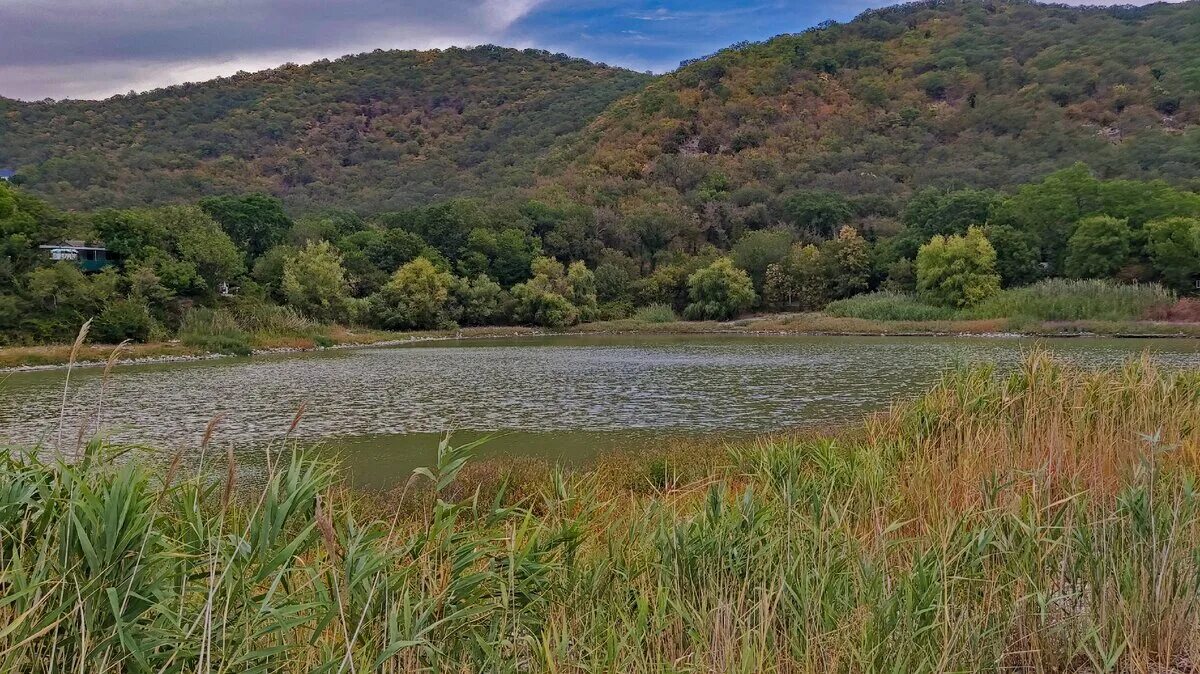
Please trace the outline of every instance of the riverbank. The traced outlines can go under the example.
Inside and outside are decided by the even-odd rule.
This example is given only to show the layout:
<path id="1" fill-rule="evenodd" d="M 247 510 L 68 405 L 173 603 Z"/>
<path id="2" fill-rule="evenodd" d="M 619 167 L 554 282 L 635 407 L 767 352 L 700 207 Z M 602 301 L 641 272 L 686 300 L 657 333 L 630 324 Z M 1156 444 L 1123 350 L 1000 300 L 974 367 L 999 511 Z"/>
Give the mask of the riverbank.
<path id="1" fill-rule="evenodd" d="M 759 335 L 938 337 L 957 336 L 992 337 L 1033 337 L 1200 338 L 1200 323 L 1182 323 L 1139 321 L 1096 321 L 1036 322 L 1007 319 L 926 321 L 886 321 L 839 317 L 815 312 L 757 315 L 730 321 L 689 321 L 647 322 L 632 319 L 587 323 L 560 330 L 515 326 L 477 327 L 438 331 L 394 332 L 354 329 L 332 326 L 320 341 L 307 337 L 261 337 L 254 339 L 252 353 L 258 355 L 338 348 L 397 345 L 411 342 L 458 339 L 510 338 L 562 334 L 736 334 Z M 232 356 L 183 345 L 179 341 L 125 345 L 116 356 L 115 363 L 144 364 L 214 359 Z M 0 347 L 0 371 L 61 368 L 71 362 L 72 345 Z M 115 345 L 83 344 L 76 353 L 76 367 L 106 366 L 116 349 Z"/>
<path id="2" fill-rule="evenodd" d="M 207 473 L 137 462 L 112 465 L 98 444 L 77 463 L 42 462 L 16 453 L 0 469 L 8 500 L 0 526 L 14 532 L 0 561 L 8 599 L 0 609 L 0 670 L 38 672 L 78 669 L 115 674 L 135 662 L 146 671 L 498 671 L 622 671 L 1126 671 L 1189 672 L 1199 657 L 1200 504 L 1193 488 L 1200 475 L 1200 382 L 1195 371 L 1159 370 L 1146 358 L 1103 370 L 1071 367 L 1035 352 L 1010 376 L 998 378 L 987 365 L 955 371 L 919 397 L 844 429 L 768 438 L 729 447 L 701 444 L 606 458 L 589 471 L 562 471 L 541 463 L 471 460 L 478 447 L 443 443 L 435 464 L 386 492 L 347 491 L 333 467 L 298 454 L 278 452 L 265 488 L 243 493 L 217 452 Z"/>

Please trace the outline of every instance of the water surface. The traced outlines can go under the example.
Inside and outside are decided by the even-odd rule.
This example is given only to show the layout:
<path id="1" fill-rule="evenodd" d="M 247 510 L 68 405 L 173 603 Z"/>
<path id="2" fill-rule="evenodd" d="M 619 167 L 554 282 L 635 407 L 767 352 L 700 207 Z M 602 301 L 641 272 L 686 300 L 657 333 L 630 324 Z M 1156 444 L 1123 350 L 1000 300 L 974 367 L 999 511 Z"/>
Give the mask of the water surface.
<path id="1" fill-rule="evenodd" d="M 381 486 L 406 476 L 413 466 L 428 462 L 438 434 L 447 430 L 466 431 L 465 437 L 498 430 L 507 434 L 489 445 L 489 452 L 582 462 L 605 450 L 643 446 L 666 437 L 705 434 L 741 436 L 807 425 L 847 422 L 900 396 L 915 394 L 956 363 L 983 360 L 1010 367 L 1035 343 L 1031 340 L 971 338 L 888 338 L 705 336 L 586 336 L 431 342 L 401 346 L 116 368 L 101 393 L 100 369 L 73 371 L 61 424 L 64 443 L 95 432 L 97 411 L 103 431 L 123 441 L 143 443 L 166 451 L 196 447 L 213 415 L 223 415 L 214 440 L 248 454 L 256 453 L 266 439 L 284 437 L 301 404 L 305 411 L 292 436 L 340 451 L 358 482 Z M 65 374 L 64 370 L 12 373 L 0 385 L 0 443 L 53 446 L 59 438 Z M 1146 351 L 1168 366 L 1200 367 L 1200 341 L 1180 340 L 1057 339 L 1038 342 L 1062 357 L 1088 365 L 1111 364 Z"/>

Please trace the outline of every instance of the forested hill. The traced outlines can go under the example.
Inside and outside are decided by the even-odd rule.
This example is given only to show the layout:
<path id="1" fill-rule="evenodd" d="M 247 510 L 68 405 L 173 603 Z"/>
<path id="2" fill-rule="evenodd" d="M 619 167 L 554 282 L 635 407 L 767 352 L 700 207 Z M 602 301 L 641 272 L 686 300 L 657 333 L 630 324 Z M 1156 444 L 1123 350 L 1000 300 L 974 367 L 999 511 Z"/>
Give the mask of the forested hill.
<path id="1" fill-rule="evenodd" d="M 1160 4 L 1146 7 L 1076 8 L 1019 2 L 950 2 L 908 4 L 866 13 L 848 24 L 825 26 L 755 44 L 735 46 L 679 69 L 614 105 L 589 127 L 581 142 L 563 151 L 543 169 L 555 184 L 566 178 L 578 198 L 628 214 L 651 204 L 674 203 L 681 215 L 698 216 L 706 229 L 764 225 L 775 199 L 795 190 L 822 190 L 854 197 L 860 215 L 891 216 L 907 197 L 922 186 L 1011 188 L 1082 160 L 1103 177 L 1154 179 L 1197 185 L 1200 149 L 1200 3 Z"/>
<path id="2" fill-rule="evenodd" d="M 29 103 L 0 99 L 0 169 L 16 168 L 25 187 L 62 207 L 76 209 L 192 200 L 205 195 L 261 190 L 281 197 L 295 210 L 337 206 L 379 211 L 531 182 L 533 162 L 561 137 L 579 130 L 612 102 L 645 84 L 648 76 L 549 53 L 490 47 L 423 52 L 384 51 L 295 66 L 96 101 Z"/>

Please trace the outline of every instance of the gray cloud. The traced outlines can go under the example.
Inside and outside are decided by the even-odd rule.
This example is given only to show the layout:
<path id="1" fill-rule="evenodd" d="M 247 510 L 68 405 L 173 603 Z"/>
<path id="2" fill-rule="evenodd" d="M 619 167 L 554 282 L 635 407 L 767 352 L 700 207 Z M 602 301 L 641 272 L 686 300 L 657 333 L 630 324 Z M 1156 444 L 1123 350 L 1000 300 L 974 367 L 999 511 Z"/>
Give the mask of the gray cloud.
<path id="1" fill-rule="evenodd" d="M 0 95 L 25 99 L 48 97 L 96 97 L 124 91 L 212 77 L 242 69 L 258 69 L 289 61 L 308 61 L 381 47 L 428 48 L 503 40 L 507 29 L 542 0 L 159 0 L 0 0 Z"/>

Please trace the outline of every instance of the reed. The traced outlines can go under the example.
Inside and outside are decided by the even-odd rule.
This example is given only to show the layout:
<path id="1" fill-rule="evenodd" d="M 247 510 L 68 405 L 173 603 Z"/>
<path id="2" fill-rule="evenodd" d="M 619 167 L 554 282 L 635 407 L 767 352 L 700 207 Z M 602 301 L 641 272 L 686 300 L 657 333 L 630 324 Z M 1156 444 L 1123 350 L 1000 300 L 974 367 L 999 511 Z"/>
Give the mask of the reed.
<path id="1" fill-rule="evenodd" d="M 470 459 L 475 447 L 441 443 L 435 466 L 420 470 L 395 499 L 367 498 L 339 486 L 335 468 L 284 445 L 275 446 L 262 489 L 235 491 L 220 466 L 188 474 L 174 462 L 165 481 L 142 462 L 113 459 L 119 448 L 93 441 L 76 462 L 15 451 L 0 461 L 0 671 L 43 672 L 466 672 L 861 672 L 1056 671 L 1189 672 L 1200 662 L 1200 506 L 1200 372 L 1162 369 L 1146 358 L 1108 369 L 1077 369 L 1035 352 L 1011 373 L 977 365 L 950 372 L 926 394 L 847 429 L 766 439 L 688 458 L 684 447 L 646 461 L 608 459 L 592 471 L 522 468 L 520 488 Z"/>

